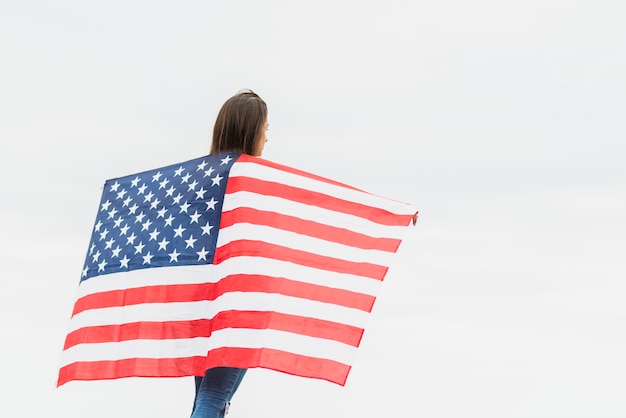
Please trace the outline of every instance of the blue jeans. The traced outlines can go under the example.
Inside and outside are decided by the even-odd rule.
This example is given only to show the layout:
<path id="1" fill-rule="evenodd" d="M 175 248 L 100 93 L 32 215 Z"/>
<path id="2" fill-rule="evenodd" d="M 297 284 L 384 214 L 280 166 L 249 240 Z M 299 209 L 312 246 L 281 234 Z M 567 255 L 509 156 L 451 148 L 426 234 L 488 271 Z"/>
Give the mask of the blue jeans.
<path id="1" fill-rule="evenodd" d="M 224 367 L 215 367 L 207 370 L 204 376 L 199 376 L 195 377 L 196 393 L 192 411 L 191 418 L 224 418 L 230 401 L 246 373 L 247 369 Z"/>

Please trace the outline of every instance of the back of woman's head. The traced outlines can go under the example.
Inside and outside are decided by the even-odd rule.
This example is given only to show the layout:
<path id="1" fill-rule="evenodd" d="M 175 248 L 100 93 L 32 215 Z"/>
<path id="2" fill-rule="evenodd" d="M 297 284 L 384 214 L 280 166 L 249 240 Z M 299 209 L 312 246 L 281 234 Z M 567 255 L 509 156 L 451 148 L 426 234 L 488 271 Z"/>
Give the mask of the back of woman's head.
<path id="1" fill-rule="evenodd" d="M 267 107 L 265 102 L 255 93 L 247 89 L 240 91 L 225 102 L 219 112 L 215 122 L 210 154 L 228 151 L 256 155 L 267 118 Z"/>

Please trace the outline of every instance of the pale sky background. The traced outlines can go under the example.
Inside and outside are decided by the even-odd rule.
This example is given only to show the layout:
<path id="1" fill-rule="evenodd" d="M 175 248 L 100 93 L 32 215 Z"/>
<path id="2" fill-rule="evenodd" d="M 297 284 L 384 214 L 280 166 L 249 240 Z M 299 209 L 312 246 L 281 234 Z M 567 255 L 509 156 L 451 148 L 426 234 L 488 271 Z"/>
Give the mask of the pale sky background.
<path id="1" fill-rule="evenodd" d="M 438 1 L 58 1 L 3 1 L 0 6 L 0 152 L 2 175 L 0 317 L 0 417 L 189 417 L 193 393 L 193 379 L 126 379 L 103 382 L 72 382 L 55 389 L 57 367 L 103 182 L 107 179 L 206 155 L 215 116 L 222 103 L 240 88 L 250 87 L 269 103 L 270 127 L 264 157 L 338 180 L 383 196 L 412 203 L 421 210 L 417 227 L 410 228 L 382 288 L 346 387 L 259 369 L 250 370 L 234 399 L 229 418 L 250 417 L 599 418 L 626 417 L 626 144 L 626 3 L 620 0 Z"/>

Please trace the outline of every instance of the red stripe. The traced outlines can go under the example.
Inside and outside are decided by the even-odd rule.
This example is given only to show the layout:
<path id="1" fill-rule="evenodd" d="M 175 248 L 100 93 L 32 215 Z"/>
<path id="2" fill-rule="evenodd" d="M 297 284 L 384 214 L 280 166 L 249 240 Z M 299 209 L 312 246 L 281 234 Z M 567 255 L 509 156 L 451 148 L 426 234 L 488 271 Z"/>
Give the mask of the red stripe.
<path id="1" fill-rule="evenodd" d="M 205 364 L 205 369 L 227 365 L 231 367 L 248 368 L 261 367 L 299 376 L 326 380 L 344 386 L 351 366 L 336 361 L 305 356 L 283 351 L 264 348 L 259 349 L 237 348 L 219 348 L 209 352 Z"/>
<path id="2" fill-rule="evenodd" d="M 272 293 L 329 303 L 370 312 L 376 297 L 360 293 L 281 278 L 259 275 L 238 274 L 225 277 L 216 283 L 210 283 L 150 286 L 100 292 L 87 295 L 78 299 L 74 305 L 73 316 L 86 310 L 151 303 L 193 302 L 207 300 L 214 300 L 225 293 L 234 292 L 251 292 Z"/>
<path id="3" fill-rule="evenodd" d="M 273 162 L 245 154 L 241 154 L 237 160 L 237 162 L 245 162 L 252 163 L 275 169 L 281 171 L 323 182 L 348 189 L 368 193 L 359 189 L 340 182 L 304 171 Z"/>
<path id="4" fill-rule="evenodd" d="M 230 211 L 223 212 L 221 216 L 220 230 L 238 223 L 247 223 L 268 226 L 274 228 L 293 232 L 362 249 L 371 249 L 395 253 L 399 246 L 401 240 L 389 238 L 377 238 L 345 229 L 331 226 L 325 224 L 299 218 L 274 212 L 264 211 L 245 207 L 241 207 Z"/>
<path id="5" fill-rule="evenodd" d="M 356 347 L 360 344 L 363 329 L 349 325 L 318 319 L 274 312 L 260 311 L 223 311 L 211 319 L 183 321 L 155 322 L 139 322 L 116 325 L 97 326 L 80 328 L 68 334 L 65 341 L 64 350 L 79 344 L 117 342 L 141 339 L 154 340 L 183 339 L 199 337 L 209 337 L 213 331 L 229 328 L 270 329 L 289 332 L 313 337 L 336 341 Z"/>
<path id="6" fill-rule="evenodd" d="M 341 273 L 351 274 L 381 280 L 383 279 L 388 269 L 388 267 L 365 262 L 354 262 L 316 254 L 264 242 L 251 240 L 236 240 L 217 248 L 214 257 L 214 264 L 218 264 L 232 257 L 241 256 L 256 256 L 290 262 L 305 266 Z"/>
<path id="7" fill-rule="evenodd" d="M 400 215 L 392 213 L 383 209 L 342 199 L 329 195 L 287 185 L 282 183 L 272 182 L 244 176 L 238 176 L 236 177 L 230 177 L 226 189 L 226 195 L 242 191 L 246 191 L 258 194 L 277 197 L 338 212 L 344 213 L 367 219 L 382 225 L 393 226 L 407 226 L 411 215 Z"/>
<path id="8" fill-rule="evenodd" d="M 331 360 L 309 357 L 282 351 L 263 348 L 258 349 L 238 348 L 220 348 L 209 352 L 207 357 L 199 356 L 194 357 L 153 359 L 145 358 L 135 358 L 112 361 L 78 362 L 60 368 L 57 387 L 73 380 L 101 380 L 131 377 L 178 377 L 203 375 L 205 370 L 209 368 L 223 366 L 243 368 L 250 368 L 261 367 L 299 376 L 325 380 L 344 386 L 351 366 Z"/>
<path id="9" fill-rule="evenodd" d="M 144 358 L 133 358 L 114 361 L 113 360 L 86 362 L 76 362 L 60 368 L 57 384 L 58 387 L 72 380 L 102 380 L 123 378 L 130 377 L 179 377 L 199 375 L 203 375 L 204 364 L 206 360 L 204 356 L 195 356 L 197 357 L 175 358 L 162 358 L 158 359 Z"/>

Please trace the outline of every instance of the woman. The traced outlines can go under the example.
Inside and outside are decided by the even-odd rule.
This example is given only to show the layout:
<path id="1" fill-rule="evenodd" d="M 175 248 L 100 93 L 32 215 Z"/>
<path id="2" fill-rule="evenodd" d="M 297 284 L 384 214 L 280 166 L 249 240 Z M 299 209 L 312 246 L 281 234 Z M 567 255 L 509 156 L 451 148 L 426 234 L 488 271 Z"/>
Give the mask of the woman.
<path id="1" fill-rule="evenodd" d="M 266 104 L 259 96 L 249 89 L 245 89 L 238 92 L 224 103 L 218 114 L 214 127 L 212 142 L 210 153 L 214 154 L 227 151 L 247 154 L 260 157 L 267 141 L 266 132 L 268 125 Z M 191 418 L 223 418 L 227 412 L 232 398 L 245 374 L 246 369 L 226 367 L 215 367 L 207 370 L 204 376 L 195 377 L 196 394 L 194 400 Z"/>
<path id="2" fill-rule="evenodd" d="M 266 103 L 256 94 L 248 89 L 241 90 L 234 96 L 226 101 L 219 112 L 215 123 L 210 154 L 229 151 L 248 154 L 255 156 L 261 156 L 267 139 L 266 132 L 268 125 Z M 215 367 L 207 370 L 204 376 L 195 377 L 196 394 L 191 418 L 223 418 L 227 411 L 231 400 L 247 370 L 229 367 Z M 416 223 L 418 214 L 413 215 L 413 224 Z"/>

